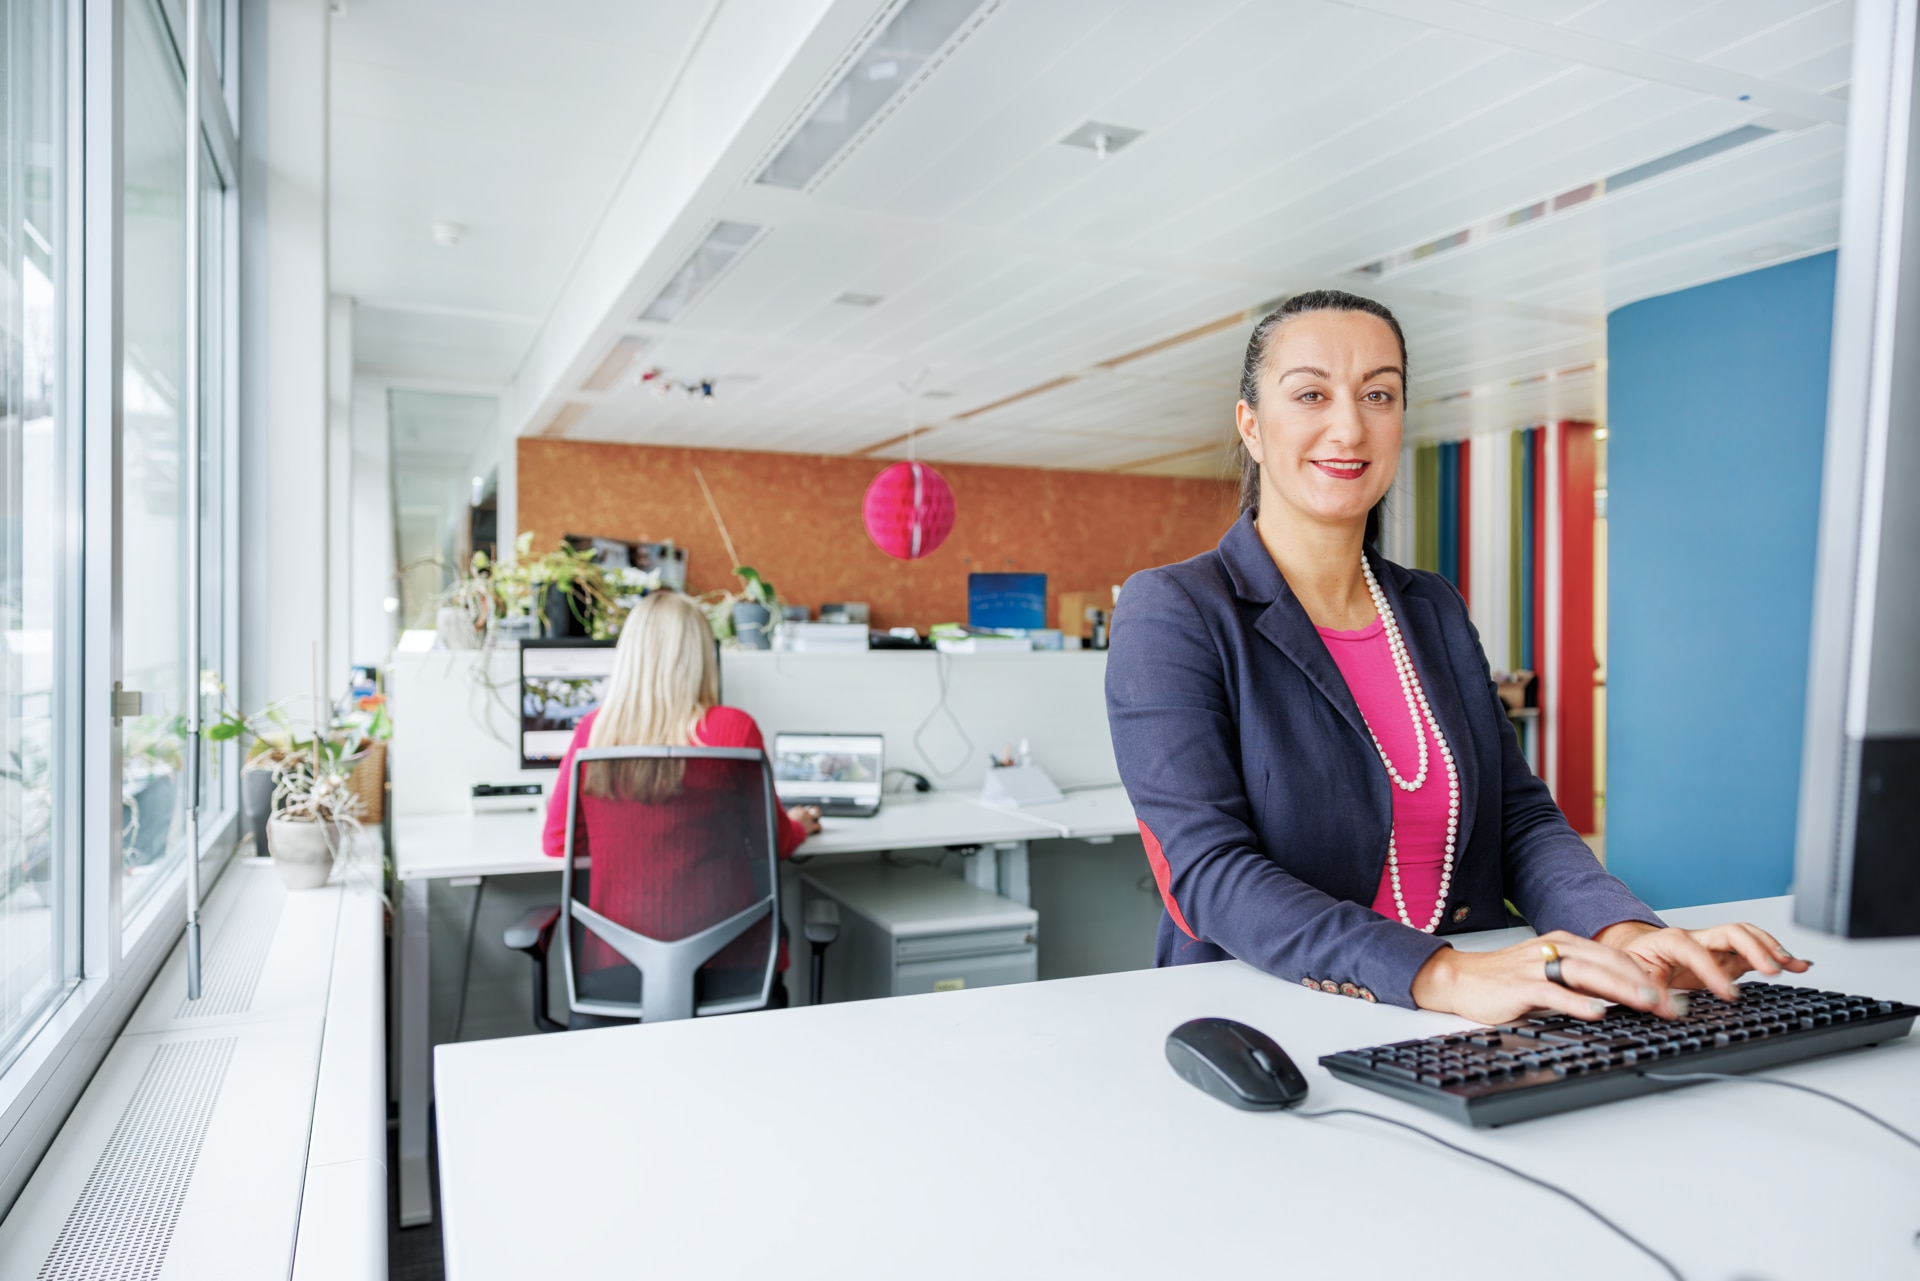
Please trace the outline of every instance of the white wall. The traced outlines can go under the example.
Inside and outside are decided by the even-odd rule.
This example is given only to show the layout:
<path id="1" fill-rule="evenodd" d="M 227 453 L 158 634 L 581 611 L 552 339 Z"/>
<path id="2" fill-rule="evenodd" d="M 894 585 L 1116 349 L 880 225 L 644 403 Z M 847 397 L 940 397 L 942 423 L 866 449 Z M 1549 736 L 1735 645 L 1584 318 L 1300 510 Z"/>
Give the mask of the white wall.
<path id="1" fill-rule="evenodd" d="M 328 0 L 247 0 L 241 15 L 248 56 L 242 105 L 243 195 L 241 395 L 242 509 L 242 698 L 249 708 L 279 699 L 304 713 L 309 708 L 314 648 L 320 647 L 323 687 L 337 683 L 328 643 L 328 369 L 329 307 L 327 280 Z"/>
<path id="2" fill-rule="evenodd" d="M 397 567 L 391 486 L 388 406 L 385 383 L 358 377 L 352 383 L 347 605 L 349 614 L 347 662 L 352 663 L 383 663 L 398 636 L 398 613 L 386 610 L 385 600 L 398 594 L 395 572 Z"/>
<path id="3" fill-rule="evenodd" d="M 326 665 L 322 671 L 323 692 L 336 692 L 345 680 L 345 669 L 352 661 L 352 598 L 351 587 L 353 519 L 353 330 L 355 311 L 353 298 L 335 295 L 329 299 L 327 447 L 327 514 L 328 544 Z"/>

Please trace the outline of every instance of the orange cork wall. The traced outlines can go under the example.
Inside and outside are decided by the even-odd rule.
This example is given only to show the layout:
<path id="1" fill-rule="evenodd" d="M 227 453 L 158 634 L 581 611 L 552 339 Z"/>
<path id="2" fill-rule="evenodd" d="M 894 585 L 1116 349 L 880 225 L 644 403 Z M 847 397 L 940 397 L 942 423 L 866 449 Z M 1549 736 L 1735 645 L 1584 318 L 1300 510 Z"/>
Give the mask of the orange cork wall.
<path id="1" fill-rule="evenodd" d="M 689 591 L 736 587 L 726 553 L 694 474 L 697 465 L 706 477 L 739 555 L 774 584 L 784 601 L 818 607 L 824 602 L 867 601 L 874 627 L 910 626 L 923 630 L 936 622 L 965 621 L 969 572 L 1045 572 L 1048 576 L 1050 626 L 1058 622 L 1058 597 L 1062 591 L 1105 591 L 1140 569 L 1187 558 L 1214 546 L 1235 515 L 1235 486 L 1218 481 L 1005 467 L 934 464 L 954 490 L 958 513 L 953 533 L 935 553 L 916 562 L 895 561 L 872 544 L 861 523 L 861 502 L 867 486 L 888 460 L 524 439 L 518 441 L 517 528 L 534 532 L 535 551 L 549 550 L 564 535 L 596 536 L 631 542 L 672 540 L 689 549 Z"/>

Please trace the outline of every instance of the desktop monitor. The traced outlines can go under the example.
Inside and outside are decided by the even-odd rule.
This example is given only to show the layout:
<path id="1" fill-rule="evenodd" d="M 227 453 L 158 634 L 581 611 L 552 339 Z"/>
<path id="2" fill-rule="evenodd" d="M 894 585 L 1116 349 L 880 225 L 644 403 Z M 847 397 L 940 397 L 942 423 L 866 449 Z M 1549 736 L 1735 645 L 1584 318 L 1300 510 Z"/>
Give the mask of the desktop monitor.
<path id="1" fill-rule="evenodd" d="M 1887 0 L 1865 0 L 1856 10 L 1817 565 L 1795 861 L 1795 918 L 1804 925 L 1853 938 L 1920 935 L 1920 153 L 1920 121 L 1915 121 L 1915 30 Z"/>
<path id="2" fill-rule="evenodd" d="M 520 650 L 520 695 L 521 709 L 520 752 L 522 769 L 557 769 L 582 718 L 600 705 L 616 656 L 612 641 L 542 641 L 525 643 Z"/>

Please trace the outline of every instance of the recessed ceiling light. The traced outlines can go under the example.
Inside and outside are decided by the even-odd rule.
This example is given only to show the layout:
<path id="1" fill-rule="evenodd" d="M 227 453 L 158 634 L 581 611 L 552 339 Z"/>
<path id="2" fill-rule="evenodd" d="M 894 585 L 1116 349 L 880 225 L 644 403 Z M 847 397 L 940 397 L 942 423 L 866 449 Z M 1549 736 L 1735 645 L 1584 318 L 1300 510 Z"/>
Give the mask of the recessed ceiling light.
<path id="1" fill-rule="evenodd" d="M 640 314 L 639 319 L 670 322 L 705 291 L 752 242 L 762 229 L 757 225 L 722 221 L 717 223 L 684 263 Z"/>
<path id="2" fill-rule="evenodd" d="M 1060 140 L 1062 144 L 1092 150 L 1099 159 L 1103 159 L 1128 145 L 1143 135 L 1143 130 L 1089 120 Z"/>
<path id="3" fill-rule="evenodd" d="M 946 399 L 950 398 L 955 394 L 950 390 L 930 390 L 920 393 L 923 398 L 932 399 Z"/>
<path id="4" fill-rule="evenodd" d="M 876 306 L 884 300 L 883 296 L 865 293 L 847 292 L 838 296 L 833 300 L 836 304 L 863 308 Z"/>
<path id="5" fill-rule="evenodd" d="M 443 247 L 452 247 L 458 245 L 464 237 L 466 230 L 464 224 L 448 221 L 436 221 L 431 226 L 431 232 L 434 242 Z"/>
<path id="6" fill-rule="evenodd" d="M 816 182 L 872 128 L 876 126 L 1000 3 L 995 0 L 906 0 L 869 45 L 835 74 L 839 77 L 807 106 L 806 113 L 759 172 L 758 183 L 799 190 Z"/>

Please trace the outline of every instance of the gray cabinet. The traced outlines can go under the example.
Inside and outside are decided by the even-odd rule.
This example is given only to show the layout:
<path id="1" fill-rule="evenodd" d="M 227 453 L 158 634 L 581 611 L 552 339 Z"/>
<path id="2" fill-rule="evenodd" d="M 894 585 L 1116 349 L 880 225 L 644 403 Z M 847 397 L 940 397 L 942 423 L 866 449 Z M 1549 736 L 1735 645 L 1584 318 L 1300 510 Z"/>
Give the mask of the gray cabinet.
<path id="1" fill-rule="evenodd" d="M 830 897 L 840 905 L 841 933 L 825 955 L 824 997 L 831 1002 L 1031 982 L 1037 978 L 1037 912 L 933 869 L 869 863 L 809 870 L 801 879 L 801 898 Z"/>

